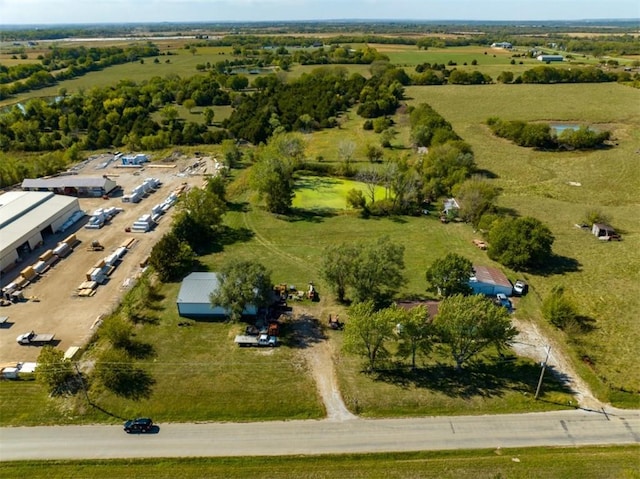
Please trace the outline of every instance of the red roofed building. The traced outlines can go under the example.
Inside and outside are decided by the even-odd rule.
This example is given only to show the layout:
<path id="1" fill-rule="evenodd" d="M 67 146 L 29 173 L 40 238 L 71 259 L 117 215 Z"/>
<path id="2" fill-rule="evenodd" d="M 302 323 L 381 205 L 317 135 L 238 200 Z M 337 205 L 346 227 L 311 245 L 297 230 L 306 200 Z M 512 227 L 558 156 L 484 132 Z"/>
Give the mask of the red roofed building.
<path id="1" fill-rule="evenodd" d="M 428 300 L 402 300 L 396 302 L 397 306 L 407 310 L 410 310 L 418 306 L 425 306 L 427 310 L 428 314 L 428 318 L 429 322 L 433 320 L 436 315 L 437 315 L 439 306 L 439 301 Z"/>

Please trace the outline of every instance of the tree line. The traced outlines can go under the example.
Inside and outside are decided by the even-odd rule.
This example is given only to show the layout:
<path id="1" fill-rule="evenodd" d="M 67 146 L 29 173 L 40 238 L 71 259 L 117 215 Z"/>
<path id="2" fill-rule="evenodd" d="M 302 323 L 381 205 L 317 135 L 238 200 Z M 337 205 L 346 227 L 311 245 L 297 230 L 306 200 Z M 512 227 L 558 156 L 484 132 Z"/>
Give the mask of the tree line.
<path id="1" fill-rule="evenodd" d="M 557 135 L 548 123 L 530 123 L 519 120 L 506 121 L 496 117 L 491 117 L 486 121 L 492 132 L 497 136 L 508 139 L 520 146 L 544 149 L 577 149 L 584 150 L 600 148 L 606 145 L 611 138 L 611 131 L 597 131 L 585 126 L 581 126 L 575 129 L 569 127 Z"/>
<path id="2" fill-rule="evenodd" d="M 146 57 L 158 55 L 159 51 L 157 47 L 150 43 L 144 45 L 134 45 L 123 48 L 117 47 L 97 47 L 87 48 L 83 46 L 78 47 L 62 48 L 53 45 L 50 51 L 39 57 L 41 64 L 29 65 L 22 64 L 9 67 L 0 66 L 0 101 L 16 94 L 56 84 L 61 81 L 81 76 L 91 71 L 98 71 L 110 66 L 135 61 Z"/>

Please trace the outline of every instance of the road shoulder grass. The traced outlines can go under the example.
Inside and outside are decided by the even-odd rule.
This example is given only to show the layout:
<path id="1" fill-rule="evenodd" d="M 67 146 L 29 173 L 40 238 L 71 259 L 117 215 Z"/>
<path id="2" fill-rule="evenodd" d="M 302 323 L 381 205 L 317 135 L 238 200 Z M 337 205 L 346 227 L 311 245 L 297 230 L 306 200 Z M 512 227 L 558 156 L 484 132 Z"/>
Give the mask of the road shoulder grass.
<path id="1" fill-rule="evenodd" d="M 584 478 L 637 478 L 639 446 L 584 447 L 578 448 L 534 448 L 469 450 L 401 453 L 300 456 L 154 459 L 86 461 L 31 461 L 3 463 L 3 478 L 53 479 L 73 477 L 104 478 L 132 477 L 161 479 L 178 477 L 185 479 L 206 477 L 243 478 L 285 478 L 300 477 L 327 478 L 341 477 L 358 478 L 499 478 Z"/>

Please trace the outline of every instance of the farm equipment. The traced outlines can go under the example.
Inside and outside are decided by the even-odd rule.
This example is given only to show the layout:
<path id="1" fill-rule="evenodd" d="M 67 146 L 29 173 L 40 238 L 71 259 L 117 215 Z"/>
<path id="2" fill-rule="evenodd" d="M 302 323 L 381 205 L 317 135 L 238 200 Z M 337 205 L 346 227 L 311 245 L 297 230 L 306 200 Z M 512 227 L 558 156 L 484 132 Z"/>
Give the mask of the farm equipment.
<path id="1" fill-rule="evenodd" d="M 334 330 L 342 330 L 344 327 L 344 323 L 339 321 L 339 317 L 336 315 L 335 319 L 334 317 L 333 319 L 331 315 L 329 315 L 329 321 L 328 323 L 330 328 Z"/>
<path id="2" fill-rule="evenodd" d="M 97 240 L 93 240 L 89 246 L 87 247 L 87 251 L 102 251 L 104 250 L 104 246 Z"/>

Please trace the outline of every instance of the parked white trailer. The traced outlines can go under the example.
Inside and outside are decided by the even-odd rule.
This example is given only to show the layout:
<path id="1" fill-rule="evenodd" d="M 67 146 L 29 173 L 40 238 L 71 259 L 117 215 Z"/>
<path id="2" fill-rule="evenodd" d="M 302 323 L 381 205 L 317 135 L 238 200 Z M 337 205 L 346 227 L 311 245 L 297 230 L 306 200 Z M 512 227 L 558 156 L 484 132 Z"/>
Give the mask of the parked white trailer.
<path id="1" fill-rule="evenodd" d="M 273 347 L 277 346 L 278 341 L 276 336 L 270 336 L 266 334 L 260 334 L 259 336 L 243 335 L 236 335 L 234 342 L 241 347 L 251 346 L 264 347 L 266 346 Z"/>
<path id="2" fill-rule="evenodd" d="M 56 334 L 48 334 L 36 333 L 33 331 L 19 335 L 16 339 L 17 343 L 21 345 L 45 344 L 53 341 Z"/>

